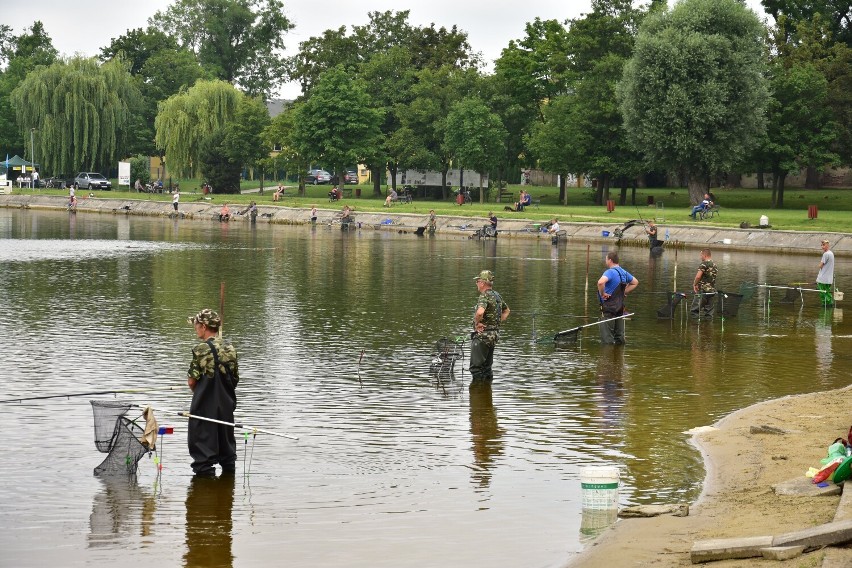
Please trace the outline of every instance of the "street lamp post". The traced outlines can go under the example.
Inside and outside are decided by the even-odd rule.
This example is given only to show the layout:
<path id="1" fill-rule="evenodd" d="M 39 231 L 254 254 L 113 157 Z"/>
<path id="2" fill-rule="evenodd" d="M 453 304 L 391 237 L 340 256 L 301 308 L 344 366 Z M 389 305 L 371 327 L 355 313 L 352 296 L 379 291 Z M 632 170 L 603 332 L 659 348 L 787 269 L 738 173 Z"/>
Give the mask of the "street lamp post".
<path id="1" fill-rule="evenodd" d="M 31 189 L 34 189 L 34 183 L 35 165 L 34 142 L 34 133 L 36 129 L 33 126 L 31 129 L 31 148 L 32 172 L 30 176 Z"/>

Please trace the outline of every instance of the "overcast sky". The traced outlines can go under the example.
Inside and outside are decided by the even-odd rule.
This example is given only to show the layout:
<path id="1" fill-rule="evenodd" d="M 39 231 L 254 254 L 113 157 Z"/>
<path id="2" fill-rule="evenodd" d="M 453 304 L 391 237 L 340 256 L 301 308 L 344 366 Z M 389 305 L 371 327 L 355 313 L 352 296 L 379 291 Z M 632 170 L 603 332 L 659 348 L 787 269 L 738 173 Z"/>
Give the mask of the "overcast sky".
<path id="1" fill-rule="evenodd" d="M 590 10 L 590 0 L 410 0 L 406 1 L 370 0 L 284 0 L 285 13 L 296 26 L 287 36 L 287 56 L 297 53 L 299 43 L 328 29 L 335 29 L 342 25 L 362 25 L 367 23 L 367 12 L 410 9 L 410 24 L 427 27 L 431 23 L 449 28 L 454 25 L 467 32 L 472 49 L 481 53 L 489 66 L 511 39 L 523 37 L 525 23 L 537 18 L 563 20 L 577 17 Z M 79 0 L 68 2 L 57 0 L 31 0 L 10 2 L 3 9 L 3 21 L 19 34 L 37 20 L 42 21 L 56 48 L 64 55 L 79 53 L 90 56 L 98 55 L 100 48 L 130 29 L 147 26 L 147 21 L 156 11 L 166 9 L 173 0 L 128 1 L 124 0 Z M 297 85 L 285 85 L 279 93 L 282 97 L 293 98 L 301 94 Z M 747 0 L 747 4 L 763 18 L 764 13 L 759 0 Z"/>

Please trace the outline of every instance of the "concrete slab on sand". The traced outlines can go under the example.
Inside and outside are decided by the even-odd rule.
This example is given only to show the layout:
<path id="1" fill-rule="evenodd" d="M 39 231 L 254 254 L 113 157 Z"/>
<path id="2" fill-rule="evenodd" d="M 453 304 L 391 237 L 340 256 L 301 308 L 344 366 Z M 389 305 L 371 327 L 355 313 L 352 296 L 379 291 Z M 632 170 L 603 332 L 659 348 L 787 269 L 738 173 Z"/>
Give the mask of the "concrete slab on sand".
<path id="1" fill-rule="evenodd" d="M 773 544 L 773 536 L 760 536 L 756 537 L 716 539 L 696 541 L 690 551 L 690 559 L 693 564 L 720 560 L 749 558 L 762 556 L 761 549 L 771 548 Z"/>
<path id="2" fill-rule="evenodd" d="M 800 476 L 793 479 L 789 480 L 773 485 L 772 488 L 776 495 L 795 496 L 804 496 L 808 497 L 815 496 L 832 496 L 841 495 L 842 491 L 842 487 L 829 482 L 826 487 L 820 487 L 807 477 Z"/>

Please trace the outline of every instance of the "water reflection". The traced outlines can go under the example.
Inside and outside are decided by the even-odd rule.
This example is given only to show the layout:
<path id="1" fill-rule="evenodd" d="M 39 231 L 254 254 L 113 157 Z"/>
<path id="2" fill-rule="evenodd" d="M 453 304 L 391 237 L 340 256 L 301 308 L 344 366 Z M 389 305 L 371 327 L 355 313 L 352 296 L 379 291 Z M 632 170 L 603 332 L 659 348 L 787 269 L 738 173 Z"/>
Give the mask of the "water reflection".
<path id="1" fill-rule="evenodd" d="M 676 248 L 651 261 L 645 248 L 621 248 L 624 264 L 643 284 L 630 301 L 629 343 L 621 349 L 601 347 L 593 326 L 567 349 L 529 340 L 531 331 L 548 340 L 559 331 L 598 320 L 594 288 L 608 246 L 594 252 L 586 286 L 588 245 L 581 242 L 553 248 L 549 241 L 503 238 L 474 241 L 440 233 L 428 239 L 364 228 L 341 233 L 337 225 L 308 227 L 246 223 L 78 214 L 73 241 L 67 213 L 0 210 L 1 326 L 7 338 L 5 397 L 92 390 L 126 389 L 128 375 L 139 388 L 184 384 L 186 354 L 193 344 L 183 321 L 200 303 L 218 305 L 220 284 L 226 282 L 226 332 L 238 347 L 246 376 L 240 409 L 247 421 L 300 436 L 297 444 L 259 439 L 252 466 L 254 503 L 235 502 L 232 492 L 205 506 L 211 492 L 187 491 L 189 463 L 163 472 L 167 485 L 154 499 L 144 487 L 155 474 L 150 466 L 139 470 L 143 489 L 92 480 L 92 440 L 57 434 L 57 421 L 91 431 L 91 410 L 71 401 L 55 402 L 68 416 L 40 404 L 10 407 L 0 414 L 0 431 L 15 432 L 24 425 L 40 435 L 6 437 L 12 459 L 0 462 L 0 497 L 7 529 L 0 532 L 0 547 L 9 566 L 108 564 L 131 560 L 173 566 L 192 562 L 286 564 L 313 566 L 421 566 L 426 553 L 434 565 L 559 566 L 578 543 L 580 464 L 614 463 L 622 473 L 621 504 L 689 501 L 699 494 L 703 473 L 700 457 L 683 433 L 756 401 L 847 384 L 852 355 L 852 326 L 824 313 L 808 295 L 790 306 L 774 302 L 771 319 L 761 303 L 765 289 L 744 300 L 736 317 L 712 324 L 690 322 L 680 308 L 670 320 L 657 320 L 657 311 L 675 286 Z M 465 360 L 458 360 L 454 375 L 428 375 L 436 340 L 468 332 L 476 293 L 471 277 L 483 269 L 495 270 L 499 291 L 514 309 L 494 358 L 500 375 L 492 390 L 468 390 Z M 725 281 L 786 283 L 799 268 L 799 257 L 734 253 L 720 256 Z M 184 389 L 155 395 L 164 408 L 183 409 L 190 394 Z M 55 334 L 56 313 L 64 314 L 68 333 Z M 690 262 L 680 270 L 680 289 L 694 273 Z M 156 547 L 140 542 L 147 533 L 156 534 Z M 48 455 L 68 467 L 44 467 Z M 608 519 L 585 519 L 589 529 Z M 376 534 L 393 536 L 376 547 Z"/>
<path id="2" fill-rule="evenodd" d="M 604 426 L 608 428 L 615 428 L 622 425 L 623 419 L 624 399 L 626 394 L 624 386 L 625 371 L 624 346 L 618 345 L 602 346 L 597 363 L 596 375 L 599 387 L 598 394 L 598 408 L 602 418 Z"/>
<path id="3" fill-rule="evenodd" d="M 191 481 L 186 496 L 186 551 L 183 559 L 185 568 L 229 568 L 233 566 L 232 535 L 232 514 L 235 484 L 235 475 L 217 477 L 194 477 Z"/>
<path id="4" fill-rule="evenodd" d="M 97 477 L 103 488 L 94 497 L 89 522 L 88 546 L 92 548 L 105 547 L 126 547 L 133 541 L 137 530 L 143 539 L 153 535 L 154 516 L 156 509 L 156 499 L 153 493 L 140 487 L 135 476 L 111 476 Z"/>
<path id="5" fill-rule="evenodd" d="M 477 483 L 480 488 L 485 488 L 490 485 L 495 459 L 503 453 L 502 433 L 498 425 L 497 415 L 493 404 L 491 384 L 471 383 L 469 390 L 470 408 L 470 429 L 474 464 L 471 475 L 472 480 Z"/>

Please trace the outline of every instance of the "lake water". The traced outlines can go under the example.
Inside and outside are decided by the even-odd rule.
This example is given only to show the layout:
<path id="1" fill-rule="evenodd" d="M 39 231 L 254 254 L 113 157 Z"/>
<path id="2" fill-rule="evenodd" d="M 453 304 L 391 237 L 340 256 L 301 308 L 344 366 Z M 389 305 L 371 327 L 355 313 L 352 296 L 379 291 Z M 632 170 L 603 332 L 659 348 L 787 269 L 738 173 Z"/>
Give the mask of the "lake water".
<path id="1" fill-rule="evenodd" d="M 558 347 L 548 340 L 555 332 L 596 321 L 593 286 L 603 270 L 607 245 L 572 242 L 555 247 L 548 242 L 516 239 L 480 241 L 440 234 L 432 238 L 370 229 L 345 232 L 326 226 L 275 226 L 0 209 L 0 334 L 4 341 L 4 398 L 174 386 L 181 390 L 53 399 L 0 405 L 0 426 L 6 452 L 0 464 L 0 546 L 6 566 L 89 566 L 147 562 L 165 566 L 421 567 L 425 566 L 560 567 L 587 545 L 604 523 L 581 508 L 580 469 L 589 465 L 617 465 L 621 475 L 620 504 L 684 502 L 696 499 L 705 473 L 686 432 L 760 400 L 847 385 L 852 331 L 840 310 L 823 310 L 812 292 L 793 303 L 781 303 L 785 292 L 742 284 L 806 282 L 815 278 L 820 251 L 804 257 L 715 251 L 720 290 L 749 293 L 736 316 L 699 324 L 687 321 L 679 307 L 672 321 L 656 318 L 677 273 L 677 289 L 688 291 L 699 261 L 697 251 L 668 250 L 656 259 L 641 247 L 622 248 L 622 265 L 642 282 L 628 300 L 627 347 L 601 347 L 595 326 L 581 331 L 578 343 Z M 237 480 L 192 482 L 184 419 L 158 412 L 159 424 L 175 428 L 160 444 L 161 476 L 150 456 L 142 458 L 137 478 L 95 478 L 91 472 L 105 456 L 94 449 L 90 399 L 127 401 L 170 410 L 188 410 L 191 393 L 183 389 L 194 333 L 185 318 L 204 307 L 218 308 L 224 282 L 224 330 L 240 353 L 239 422 L 299 437 L 298 442 L 262 434 L 239 440 Z M 496 272 L 496 288 L 513 309 L 496 352 L 494 388 L 468 390 L 467 360 L 457 362 L 454 377 L 435 378 L 429 370 L 436 340 L 468 333 L 477 292 L 472 278 L 483 268 Z M 815 439 L 815 461 L 829 441 Z M 838 258 L 837 272 L 842 290 L 845 264 Z"/>

